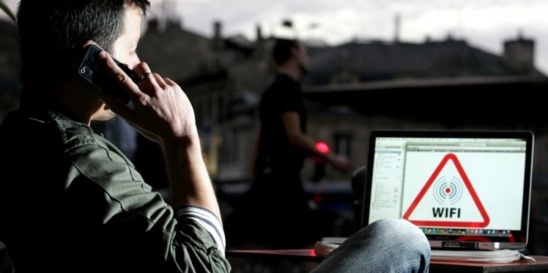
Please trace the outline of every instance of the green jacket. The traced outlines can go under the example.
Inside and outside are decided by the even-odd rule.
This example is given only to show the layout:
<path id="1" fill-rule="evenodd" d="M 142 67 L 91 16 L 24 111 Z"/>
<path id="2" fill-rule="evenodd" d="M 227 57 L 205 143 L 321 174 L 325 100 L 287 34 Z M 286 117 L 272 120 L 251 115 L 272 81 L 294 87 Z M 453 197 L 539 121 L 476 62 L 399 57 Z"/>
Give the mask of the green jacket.
<path id="1" fill-rule="evenodd" d="M 152 191 L 127 157 L 107 140 L 94 132 L 91 127 L 74 121 L 62 114 L 68 111 L 31 109 L 22 109 L 7 114 L 0 128 L 0 155 L 2 159 L 0 167 L 0 241 L 4 242 L 18 273 L 35 272 L 141 272 L 230 272 L 230 266 L 224 256 L 225 241 L 221 221 L 209 211 L 198 207 L 173 208 L 164 201 L 159 193 Z"/>

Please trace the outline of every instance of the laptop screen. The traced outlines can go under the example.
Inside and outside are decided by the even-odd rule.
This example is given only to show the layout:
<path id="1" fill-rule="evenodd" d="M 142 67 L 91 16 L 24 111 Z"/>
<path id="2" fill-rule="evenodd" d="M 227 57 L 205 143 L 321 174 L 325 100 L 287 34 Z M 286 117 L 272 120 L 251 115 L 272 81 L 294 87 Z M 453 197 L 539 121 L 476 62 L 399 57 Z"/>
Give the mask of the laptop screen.
<path id="1" fill-rule="evenodd" d="M 519 249 L 524 248 L 527 242 L 530 205 L 531 178 L 533 150 L 533 136 L 532 132 L 512 131 L 373 131 L 371 135 L 366 184 L 364 197 L 363 224 L 367 224 L 383 218 L 403 218 L 417 225 L 427 236 L 433 248 L 470 248 L 495 249 L 502 248 Z"/>

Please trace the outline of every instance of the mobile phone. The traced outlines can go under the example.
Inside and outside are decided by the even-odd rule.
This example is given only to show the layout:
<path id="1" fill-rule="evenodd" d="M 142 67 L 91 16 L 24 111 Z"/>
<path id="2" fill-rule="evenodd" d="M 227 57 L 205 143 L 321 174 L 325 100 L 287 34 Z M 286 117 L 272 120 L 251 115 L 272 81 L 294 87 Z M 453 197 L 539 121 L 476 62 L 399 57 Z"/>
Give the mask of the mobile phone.
<path id="1" fill-rule="evenodd" d="M 116 82 L 109 77 L 103 67 L 96 60 L 98 55 L 103 49 L 95 44 L 90 44 L 84 48 L 83 56 L 78 67 L 78 72 L 81 77 L 103 92 L 111 94 L 115 96 L 122 101 L 127 104 L 130 102 L 130 97 L 116 83 Z M 139 78 L 135 72 L 133 71 L 126 65 L 113 58 L 117 65 L 136 83 L 138 84 Z"/>

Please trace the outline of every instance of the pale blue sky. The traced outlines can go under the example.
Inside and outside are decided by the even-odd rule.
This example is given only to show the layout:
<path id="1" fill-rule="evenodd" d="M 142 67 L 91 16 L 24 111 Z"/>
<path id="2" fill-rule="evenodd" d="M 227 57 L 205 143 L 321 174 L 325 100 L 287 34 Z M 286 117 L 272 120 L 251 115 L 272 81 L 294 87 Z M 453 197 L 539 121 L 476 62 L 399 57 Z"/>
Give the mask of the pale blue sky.
<path id="1" fill-rule="evenodd" d="M 458 39 L 464 39 L 471 45 L 494 54 L 501 54 L 504 41 L 508 39 L 515 39 L 520 31 L 525 38 L 536 40 L 536 66 L 548 75 L 548 1 L 544 0 L 365 0 L 184 0 L 151 0 L 154 9 L 148 17 L 163 16 L 165 10 L 181 19 L 185 28 L 206 36 L 212 36 L 213 21 L 218 20 L 223 23 L 223 35 L 243 34 L 250 39 L 255 39 L 256 27 L 260 26 L 264 35 L 277 34 L 283 30 L 279 25 L 283 19 L 291 19 L 294 23 L 296 31 L 292 33 L 304 39 L 322 39 L 333 46 L 356 38 L 363 39 L 393 40 L 396 32 L 396 17 L 399 16 L 399 40 L 406 42 L 422 42 L 428 37 L 432 40 L 441 40 L 450 35 Z M 5 0 L 14 11 L 18 0 Z"/>

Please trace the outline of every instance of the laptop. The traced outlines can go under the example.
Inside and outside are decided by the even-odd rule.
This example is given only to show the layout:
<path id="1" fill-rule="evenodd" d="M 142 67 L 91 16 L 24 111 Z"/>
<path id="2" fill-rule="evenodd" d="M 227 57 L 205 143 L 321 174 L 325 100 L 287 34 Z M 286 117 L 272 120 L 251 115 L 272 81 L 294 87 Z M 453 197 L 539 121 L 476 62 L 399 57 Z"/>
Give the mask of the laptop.
<path id="1" fill-rule="evenodd" d="M 524 250 L 528 242 L 534 139 L 533 133 L 528 131 L 442 131 L 380 130 L 371 132 L 362 213 L 362 226 L 383 218 L 403 218 L 418 226 L 428 238 L 432 249 L 467 250 Z"/>

